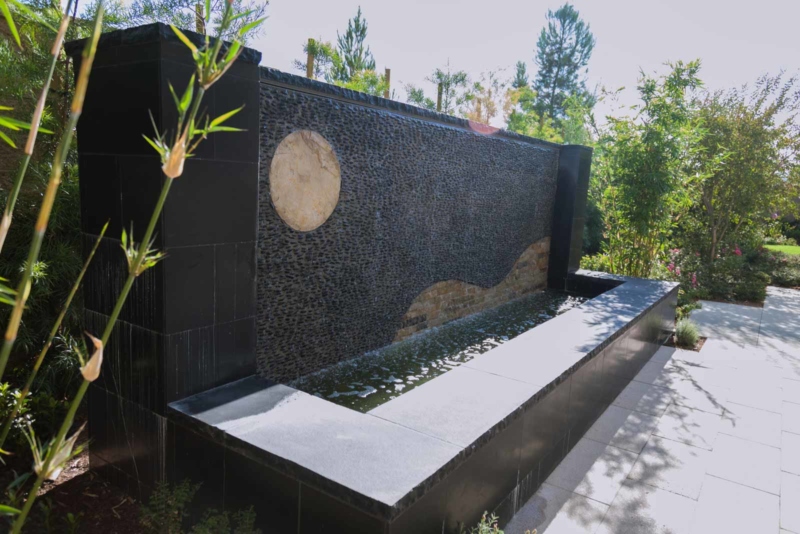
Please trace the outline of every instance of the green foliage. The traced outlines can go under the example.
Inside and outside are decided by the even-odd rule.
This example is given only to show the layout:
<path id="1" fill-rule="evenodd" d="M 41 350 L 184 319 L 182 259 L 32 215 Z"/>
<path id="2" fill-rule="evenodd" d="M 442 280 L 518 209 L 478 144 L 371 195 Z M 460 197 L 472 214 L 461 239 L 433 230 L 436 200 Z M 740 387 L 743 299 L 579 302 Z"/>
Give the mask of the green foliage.
<path id="1" fill-rule="evenodd" d="M 668 245 L 676 219 L 690 208 L 690 197 L 688 193 L 692 176 L 684 163 L 694 154 L 699 130 L 693 119 L 691 103 L 687 93 L 701 84 L 697 74 L 700 62 L 694 61 L 687 64 L 680 62 L 670 66 L 672 72 L 657 78 L 642 74 L 638 88 L 642 102 L 633 117 L 608 118 L 608 125 L 601 131 L 595 156 L 592 193 L 603 213 L 608 241 L 605 246 L 611 272 L 646 278 Z"/>
<path id="2" fill-rule="evenodd" d="M 201 521 L 194 525 L 187 531 L 183 526 L 190 514 L 188 509 L 201 484 L 192 484 L 189 480 L 185 480 L 179 484 L 172 486 L 166 483 L 158 483 L 150 497 L 147 505 L 140 508 L 140 523 L 146 532 L 161 534 L 182 534 L 186 532 L 193 534 L 260 534 L 260 530 L 254 527 L 256 516 L 252 508 L 238 511 L 232 515 L 227 512 L 219 512 L 215 510 L 207 510 Z"/>
<path id="3" fill-rule="evenodd" d="M 498 72 L 494 71 L 482 73 L 480 80 L 473 82 L 472 86 L 469 92 L 466 96 L 464 105 L 461 110 L 461 115 L 469 120 L 484 124 L 489 124 L 494 117 L 497 116 L 504 105 L 502 100 L 505 94 L 506 83 L 500 79 Z"/>
<path id="4" fill-rule="evenodd" d="M 609 256 L 606 254 L 599 253 L 591 255 L 583 255 L 580 264 L 580 268 L 593 271 L 604 272 L 611 272 L 611 268 Z"/>
<path id="5" fill-rule="evenodd" d="M 676 322 L 675 337 L 675 344 L 681 347 L 691 348 L 695 347 L 698 342 L 700 337 L 697 325 L 689 319 L 681 319 Z"/>
<path id="6" fill-rule="evenodd" d="M 113 19 L 118 20 L 118 27 L 131 27 L 154 22 L 160 22 L 204 34 L 219 35 L 225 8 L 230 2 L 226 0 L 214 0 L 207 2 L 192 0 L 134 0 L 128 9 L 112 3 L 111 15 Z M 226 40 L 240 38 L 245 43 L 252 39 L 261 35 L 262 31 L 258 25 L 254 26 L 241 37 L 242 30 L 257 21 L 264 19 L 269 4 L 268 0 L 233 0 L 233 12 L 245 15 L 226 25 L 220 35 Z"/>
<path id="7" fill-rule="evenodd" d="M 537 43 L 536 62 L 539 68 L 533 83 L 533 90 L 537 93 L 536 106 L 539 115 L 559 120 L 566 116 L 566 101 L 571 95 L 586 94 L 585 81 L 585 72 L 595 44 L 595 39 L 588 25 L 581 19 L 578 11 L 567 2 L 556 11 L 548 10 L 546 27 L 542 29 Z"/>
<path id="8" fill-rule="evenodd" d="M 426 81 L 442 88 L 441 107 L 440 112 L 450 115 L 458 114 L 467 101 L 471 100 L 470 85 L 470 79 L 465 71 L 452 71 L 449 60 L 443 68 L 436 68 L 430 76 L 426 77 Z M 430 98 L 425 95 L 423 90 L 408 83 L 405 88 L 407 95 L 407 102 L 431 110 L 436 110 L 436 98 Z"/>
<path id="9" fill-rule="evenodd" d="M 583 255 L 590 255 L 598 254 L 602 249 L 604 241 L 603 230 L 603 218 L 602 213 L 593 196 L 589 196 L 587 200 L 586 213 L 586 217 L 583 235 Z"/>
<path id="10" fill-rule="evenodd" d="M 554 122 L 549 116 L 540 114 L 536 106 L 537 95 L 530 87 L 525 86 L 517 89 L 511 89 L 506 94 L 504 105 L 504 113 L 506 121 L 506 129 L 524 135 L 558 143 L 563 141 Z"/>
<path id="11" fill-rule="evenodd" d="M 517 61 L 515 68 L 515 75 L 513 80 L 511 83 L 512 88 L 517 89 L 529 86 L 529 79 L 525 62 L 521 61 Z"/>
<path id="12" fill-rule="evenodd" d="M 800 153 L 800 125 L 794 121 L 800 109 L 800 91 L 796 77 L 785 80 L 779 75 L 761 77 L 753 87 L 706 93 L 694 104 L 705 133 L 698 139 L 691 164 L 696 170 L 700 180 L 690 189 L 694 207 L 683 224 L 683 231 L 689 235 L 709 262 L 713 262 L 724 243 L 742 239 L 743 234 L 766 230 L 779 213 L 789 215 L 797 213 L 798 205 L 795 200 L 800 194 L 800 173 L 797 166 Z"/>
<path id="13" fill-rule="evenodd" d="M 337 33 L 337 52 L 342 61 L 334 63 L 330 76 L 333 82 L 348 82 L 361 71 L 374 71 L 376 67 L 374 58 L 369 48 L 365 43 L 368 27 L 366 20 L 362 16 L 360 5 L 355 18 L 349 19 L 347 28 L 343 34 Z"/>

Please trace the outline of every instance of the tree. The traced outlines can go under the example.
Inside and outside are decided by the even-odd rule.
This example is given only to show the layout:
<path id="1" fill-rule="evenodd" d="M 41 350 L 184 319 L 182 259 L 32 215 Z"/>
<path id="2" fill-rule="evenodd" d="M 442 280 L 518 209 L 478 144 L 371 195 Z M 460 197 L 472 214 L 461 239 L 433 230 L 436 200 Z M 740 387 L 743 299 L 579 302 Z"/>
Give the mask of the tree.
<path id="1" fill-rule="evenodd" d="M 705 132 L 694 162 L 702 181 L 694 189 L 696 209 L 692 213 L 692 232 L 702 243 L 704 255 L 710 264 L 716 260 L 721 243 L 735 240 L 743 230 L 758 229 L 764 230 L 775 214 L 797 214 L 797 199 L 800 194 L 800 124 L 796 121 L 800 107 L 800 92 L 796 76 L 784 81 L 783 75 L 771 76 L 767 75 L 758 79 L 754 86 L 706 93 L 696 103 Z"/>
<path id="2" fill-rule="evenodd" d="M 546 28 L 542 29 L 537 43 L 536 64 L 540 67 L 532 86 L 537 94 L 537 109 L 539 114 L 548 116 L 556 120 L 562 119 L 566 114 L 565 102 L 570 95 L 578 93 L 587 93 L 585 85 L 585 70 L 595 45 L 595 39 L 588 24 L 583 21 L 573 6 L 567 3 L 556 11 L 548 10 Z"/>
<path id="3" fill-rule="evenodd" d="M 695 156 L 701 131 L 695 121 L 689 92 L 702 84 L 697 76 L 700 66 L 699 60 L 685 64 L 681 62 L 672 65 L 670 74 L 656 78 L 642 74 L 638 88 L 642 102 L 636 109 L 637 113 L 634 117 L 607 118 L 608 124 L 600 134 L 594 162 L 592 193 L 603 213 L 607 240 L 604 245 L 611 273 L 647 277 L 667 246 L 677 219 L 688 211 L 690 204 L 689 188 L 693 173 L 686 163 Z"/>
<path id="4" fill-rule="evenodd" d="M 465 104 L 461 112 L 463 117 L 476 122 L 484 124 L 489 124 L 494 117 L 496 117 L 501 107 L 497 105 L 503 97 L 506 83 L 501 80 L 496 71 L 489 71 L 481 75 L 481 79 L 473 83 L 470 92 L 465 101 Z"/>
<path id="5" fill-rule="evenodd" d="M 129 9 L 127 20 L 121 27 L 131 27 L 154 22 L 160 22 L 174 25 L 180 28 L 189 29 L 205 34 L 216 34 L 219 27 L 226 4 L 230 1 L 237 12 L 246 14 L 232 23 L 222 36 L 229 40 L 234 36 L 244 27 L 264 18 L 269 4 L 269 0 L 210 0 L 210 15 L 206 16 L 204 1 L 192 0 L 133 0 Z M 263 25 L 256 27 L 255 31 L 247 33 L 248 39 L 256 38 L 263 33 Z"/>
<path id="6" fill-rule="evenodd" d="M 506 93 L 503 107 L 507 130 L 525 135 L 558 143 L 564 142 L 559 134 L 557 129 L 550 117 L 540 115 L 536 108 L 536 94 L 528 85 L 518 88 L 511 88 Z"/>
<path id="7" fill-rule="evenodd" d="M 369 48 L 365 43 L 368 29 L 367 22 L 362 16 L 360 5 L 355 18 L 348 20 L 348 26 L 343 36 L 337 32 L 337 40 L 338 54 L 341 59 L 341 62 L 334 62 L 331 74 L 333 81 L 347 82 L 358 73 L 364 71 L 374 71 L 376 67 L 374 58 Z"/>
<path id="8" fill-rule="evenodd" d="M 511 84 L 512 88 L 517 89 L 529 86 L 529 81 L 526 64 L 522 61 L 518 61 L 516 64 L 516 69 L 515 76 Z"/>
<path id="9" fill-rule="evenodd" d="M 469 86 L 470 82 L 469 77 L 465 71 L 452 72 L 449 60 L 443 68 L 436 68 L 431 75 L 424 79 L 437 86 L 441 85 L 442 93 L 441 112 L 450 115 L 456 115 L 470 98 Z M 405 87 L 407 94 L 407 102 L 431 110 L 436 110 L 436 101 L 432 98 L 428 98 L 422 89 L 408 83 Z"/>

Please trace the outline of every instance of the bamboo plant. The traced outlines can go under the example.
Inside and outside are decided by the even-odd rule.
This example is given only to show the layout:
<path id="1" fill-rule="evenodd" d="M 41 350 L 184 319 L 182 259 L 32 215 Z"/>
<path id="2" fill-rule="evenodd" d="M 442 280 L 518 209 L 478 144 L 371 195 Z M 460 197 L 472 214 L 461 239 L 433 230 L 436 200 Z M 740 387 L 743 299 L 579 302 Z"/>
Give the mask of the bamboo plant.
<path id="1" fill-rule="evenodd" d="M 165 179 L 145 233 L 138 244 L 123 231 L 122 247 L 128 263 L 128 275 L 100 339 L 89 335 L 95 350 L 89 358 L 81 358 L 81 371 L 83 379 L 56 437 L 44 447 L 33 439 L 34 456 L 39 459 L 35 467 L 37 477 L 12 527 L 12 533 L 20 533 L 44 480 L 52 478 L 72 456 L 77 433 L 67 440 L 66 435 L 72 426 L 76 412 L 91 383 L 99 377 L 103 358 L 103 349 L 107 344 L 122 308 L 137 277 L 163 259 L 164 254 L 152 248 L 154 231 L 173 181 L 183 174 L 185 160 L 193 154 L 202 140 L 212 133 L 238 130 L 223 123 L 242 108 L 236 109 L 212 119 L 199 111 L 204 94 L 235 62 L 249 33 L 256 29 L 264 20 L 257 20 L 243 26 L 224 51 L 221 38 L 235 21 L 247 16 L 250 12 L 236 13 L 230 0 L 226 4 L 217 32 L 217 37 L 213 42 L 207 35 L 203 46 L 198 47 L 176 27 L 172 28 L 176 35 L 189 49 L 196 64 L 196 73 L 192 76 L 185 92 L 179 97 L 170 86 L 178 112 L 177 126 L 172 136 L 156 130 L 154 138 L 144 138 L 159 154 Z M 101 6 L 95 26 L 95 31 L 85 50 L 74 101 L 82 103 L 91 62 L 94 56 L 102 10 Z M 211 16 L 210 0 L 205 1 L 206 16 Z"/>
<path id="2" fill-rule="evenodd" d="M 51 55 L 49 69 L 43 86 L 29 124 L 6 117 L 0 116 L 0 125 L 14 131 L 25 129 L 29 130 L 23 153 L 24 155 L 7 200 L 0 224 L 0 254 L 11 224 L 14 210 L 31 158 L 39 131 L 53 133 L 41 128 L 41 122 L 47 98 L 55 69 L 70 20 L 69 13 L 73 4 L 73 0 L 68 0 L 66 8 L 63 13 L 51 50 Z M 5 0 L 0 0 L 0 11 L 2 11 L 18 45 L 21 46 L 21 42 L 9 10 Z M 0 138 L 14 148 L 15 144 L 7 135 L 0 131 Z M 10 0 L 11 4 L 18 8 L 26 8 L 14 0 Z M 0 110 L 11 110 L 11 108 L 0 106 Z M 0 377 L 2 377 L 2 366 L 0 366 Z"/>

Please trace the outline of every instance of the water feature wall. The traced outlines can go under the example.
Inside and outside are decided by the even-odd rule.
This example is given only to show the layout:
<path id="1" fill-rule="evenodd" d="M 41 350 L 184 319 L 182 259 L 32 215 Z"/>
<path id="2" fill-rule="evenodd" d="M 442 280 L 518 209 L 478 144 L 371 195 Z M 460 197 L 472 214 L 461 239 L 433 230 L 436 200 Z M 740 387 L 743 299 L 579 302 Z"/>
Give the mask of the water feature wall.
<path id="1" fill-rule="evenodd" d="M 291 380 L 388 344 L 420 330 L 505 302 L 545 286 L 561 147 L 521 136 L 477 132 L 468 122 L 338 88 L 268 69 L 261 70 L 258 243 L 257 248 L 257 288 L 258 370 L 263 376 L 280 381 Z M 326 177 L 299 190 L 293 189 L 309 172 Z"/>
<path id="2" fill-rule="evenodd" d="M 259 516 L 275 522 L 275 531 L 298 532 L 296 512 L 307 517 L 300 532 L 310 531 L 322 508 L 339 511 L 334 502 L 351 490 L 335 485 L 331 489 L 305 468 L 294 472 L 293 462 L 255 463 L 234 438 L 188 426 L 177 418 L 170 404 L 257 373 L 280 382 L 382 346 L 415 332 L 548 286 L 564 288 L 578 266 L 591 152 L 586 147 L 560 146 L 474 125 L 466 121 L 259 67 L 260 53 L 248 49 L 205 97 L 202 106 L 213 116 L 245 106 L 229 123 L 246 131 L 212 136 L 186 164 L 185 174 L 175 181 L 158 223 L 155 245 L 168 257 L 137 280 L 106 351 L 103 372 L 89 390 L 90 465 L 102 476 L 140 499 L 158 482 L 204 481 L 195 505 L 235 510 L 252 505 L 276 508 Z M 160 131 L 174 127 L 175 117 L 169 83 L 180 93 L 193 71 L 191 56 L 167 26 L 156 24 L 104 34 L 100 42 L 78 135 L 82 229 L 87 251 L 107 220 L 109 228 L 84 283 L 86 331 L 101 332 L 126 276 L 126 266 L 119 239 L 123 228 L 133 228 L 134 239 L 143 232 L 164 180 L 158 157 L 141 137 L 152 132 L 149 111 Z M 369 416 L 316 399 L 356 428 Z M 316 409 L 291 417 L 293 423 L 313 422 Z M 365 433 L 389 445 L 397 441 L 378 430 Z M 72 42 L 66 49 L 77 63 L 82 44 Z M 389 449 L 366 448 L 394 459 Z M 331 422 L 336 437 L 344 427 Z M 340 465 L 334 456 L 325 465 Z"/>

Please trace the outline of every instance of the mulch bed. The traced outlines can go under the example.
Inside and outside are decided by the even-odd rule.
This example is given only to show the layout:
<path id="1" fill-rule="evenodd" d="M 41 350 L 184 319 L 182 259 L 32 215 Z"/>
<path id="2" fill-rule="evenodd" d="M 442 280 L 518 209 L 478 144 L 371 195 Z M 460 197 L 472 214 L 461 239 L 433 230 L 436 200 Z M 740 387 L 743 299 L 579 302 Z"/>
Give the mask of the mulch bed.
<path id="1" fill-rule="evenodd" d="M 683 350 L 689 350 L 699 352 L 702 348 L 707 339 L 706 337 L 700 337 L 697 343 L 694 347 L 688 347 L 677 345 L 675 342 L 675 335 L 670 335 L 668 339 L 664 344 L 664 346 L 682 349 Z"/>
<path id="2" fill-rule="evenodd" d="M 37 533 L 69 533 L 70 527 L 66 517 L 69 512 L 78 517 L 77 526 L 74 531 L 79 533 L 98 534 L 138 534 L 144 532 L 139 525 L 139 504 L 119 490 L 112 486 L 90 471 L 88 452 L 84 452 L 72 459 L 56 481 L 43 485 L 33 509 L 25 526 L 24 532 Z M 13 457 L 7 458 L 6 463 L 0 470 L 0 482 L 3 490 L 15 478 L 14 471 L 19 474 L 30 469 L 30 463 Z M 42 504 L 49 505 L 49 522 L 43 509 Z M 4 523 L 0 519 L 0 531 L 4 530 Z"/>

